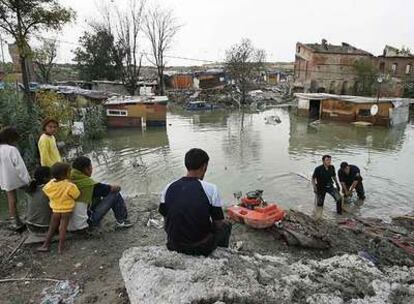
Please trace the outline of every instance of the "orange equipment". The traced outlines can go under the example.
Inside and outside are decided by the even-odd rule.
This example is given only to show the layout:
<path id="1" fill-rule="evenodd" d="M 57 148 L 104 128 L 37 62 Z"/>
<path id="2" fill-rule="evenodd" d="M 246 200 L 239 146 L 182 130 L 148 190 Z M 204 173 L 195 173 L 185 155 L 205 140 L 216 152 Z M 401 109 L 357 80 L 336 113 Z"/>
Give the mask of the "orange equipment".
<path id="1" fill-rule="evenodd" d="M 241 204 L 227 208 L 227 212 L 228 216 L 235 221 L 243 223 L 253 228 L 259 229 L 263 229 L 268 228 L 272 226 L 278 221 L 282 220 L 286 214 L 284 210 L 275 204 L 269 204 L 265 202 L 262 198 L 263 191 L 259 190 L 255 191 L 249 192 L 245 195 L 247 196 L 241 199 Z"/>

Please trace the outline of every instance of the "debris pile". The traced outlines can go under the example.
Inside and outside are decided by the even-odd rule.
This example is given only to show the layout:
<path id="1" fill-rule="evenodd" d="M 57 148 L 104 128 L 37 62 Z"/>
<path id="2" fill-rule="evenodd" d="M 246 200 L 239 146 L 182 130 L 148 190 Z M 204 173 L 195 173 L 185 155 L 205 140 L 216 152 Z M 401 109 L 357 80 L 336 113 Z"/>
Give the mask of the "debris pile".
<path id="1" fill-rule="evenodd" d="M 42 292 L 43 297 L 40 304 L 59 304 L 61 303 L 70 304 L 74 303 L 75 299 L 80 291 L 80 287 L 76 284 L 70 281 L 67 280 L 63 281 L 57 282 L 54 286 L 45 288 Z"/>
<path id="2" fill-rule="evenodd" d="M 327 249 L 331 247 L 331 244 L 328 237 L 328 225 L 321 225 L 311 217 L 303 213 L 292 210 L 289 210 L 284 220 L 275 228 L 276 236 L 280 239 L 284 239 L 289 246 L 298 246 L 306 248 Z"/>
<path id="3" fill-rule="evenodd" d="M 368 218 L 344 218 L 337 223 L 325 220 L 317 221 L 311 217 L 301 212 L 289 210 L 284 220 L 271 231 L 275 234 L 276 239 L 283 240 L 290 246 L 296 246 L 304 248 L 323 249 L 327 250 L 330 255 L 339 255 L 347 253 L 356 254 L 363 251 L 379 261 L 383 265 L 403 265 L 414 266 L 414 229 L 408 229 L 397 225 L 384 222 L 380 219 Z"/>
<path id="4" fill-rule="evenodd" d="M 414 213 L 410 213 L 405 215 L 399 216 L 392 218 L 392 224 L 403 227 L 409 230 L 414 232 Z"/>
<path id="5" fill-rule="evenodd" d="M 369 261 L 356 255 L 343 255 L 321 260 L 302 260 L 289 264 L 286 255 L 268 256 L 256 254 L 251 256 L 243 255 L 230 250 L 219 249 L 210 257 L 192 257 L 168 251 L 165 247 L 140 247 L 126 250 L 120 261 L 120 268 L 131 303 L 213 303 L 221 301 L 225 303 L 316 303 L 352 303 L 356 304 L 373 303 L 412 303 L 414 299 L 414 268 L 394 266 L 378 269 Z"/>
<path id="6" fill-rule="evenodd" d="M 275 115 L 273 115 L 265 117 L 265 123 L 271 125 L 276 125 L 281 123 L 281 120 L 279 116 Z"/>

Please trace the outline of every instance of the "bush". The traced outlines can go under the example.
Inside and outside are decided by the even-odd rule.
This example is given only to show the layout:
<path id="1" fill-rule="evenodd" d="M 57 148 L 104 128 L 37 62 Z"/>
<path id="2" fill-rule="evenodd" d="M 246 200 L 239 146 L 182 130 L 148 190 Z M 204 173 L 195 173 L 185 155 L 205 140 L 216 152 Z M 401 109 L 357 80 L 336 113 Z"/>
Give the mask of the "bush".
<path id="1" fill-rule="evenodd" d="M 21 152 L 27 166 L 31 168 L 37 164 L 39 156 L 37 146 L 37 141 L 39 137 L 41 128 L 41 119 L 40 110 L 38 106 L 34 104 L 29 104 L 24 98 L 23 94 L 10 90 L 0 91 L 0 123 L 1 127 L 10 126 L 16 127 L 21 137 L 21 141 L 18 143 L 18 147 Z"/>
<path id="2" fill-rule="evenodd" d="M 410 77 L 404 80 L 404 93 L 403 97 L 408 98 L 414 98 L 414 77 Z"/>
<path id="3" fill-rule="evenodd" d="M 39 154 L 37 146 L 37 142 L 41 133 L 41 123 L 44 118 L 48 117 L 52 117 L 58 120 L 61 126 L 57 135 L 57 139 L 65 141 L 70 146 L 73 144 L 81 144 L 77 140 L 71 133 L 71 127 L 75 118 L 80 121 L 84 121 L 85 133 L 85 139 L 98 139 L 102 138 L 105 132 L 105 114 L 102 106 L 89 104 L 85 107 L 76 109 L 72 107 L 69 101 L 59 94 L 52 92 L 37 92 L 37 104 L 28 103 L 24 98 L 23 94 L 10 90 L 2 90 L 0 93 L 0 127 L 11 126 L 16 128 L 21 136 L 21 140 L 17 145 L 28 168 L 33 168 L 39 164 Z"/>
<path id="4" fill-rule="evenodd" d="M 51 91 L 39 91 L 36 95 L 36 100 L 40 108 L 42 119 L 48 117 L 52 117 L 59 121 L 60 126 L 59 131 L 56 137 L 60 140 L 66 141 L 70 139 L 71 133 L 71 128 L 74 116 L 74 110 L 71 105 L 69 101 L 63 96 Z"/>
<path id="5" fill-rule="evenodd" d="M 85 134 L 85 138 L 93 140 L 102 138 L 105 133 L 106 129 L 105 122 L 105 115 L 103 107 L 99 105 L 91 105 L 87 107 L 80 109 L 79 114 L 79 120 L 84 122 Z"/>

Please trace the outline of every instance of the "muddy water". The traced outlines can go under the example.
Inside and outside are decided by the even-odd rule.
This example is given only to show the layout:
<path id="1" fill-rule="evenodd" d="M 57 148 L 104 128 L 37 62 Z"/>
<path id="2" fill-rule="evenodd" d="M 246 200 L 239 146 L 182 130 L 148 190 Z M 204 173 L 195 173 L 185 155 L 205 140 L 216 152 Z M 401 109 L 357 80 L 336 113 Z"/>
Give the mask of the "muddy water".
<path id="1" fill-rule="evenodd" d="M 110 131 L 107 137 L 98 144 L 91 155 L 95 168 L 94 176 L 98 180 L 122 185 L 125 194 L 160 192 L 165 184 L 184 175 L 183 157 L 186 151 L 194 146 L 207 150 L 211 159 L 206 180 L 218 184 L 226 204 L 233 204 L 233 192 L 263 189 L 267 201 L 275 201 L 284 206 L 309 211 L 313 208 L 314 198 L 309 180 L 315 166 L 319 165 L 321 156 L 326 153 L 333 155 L 334 165 L 338 168 L 341 161 L 347 161 L 360 167 L 367 192 L 367 200 L 361 208 L 353 208 L 352 212 L 366 216 L 387 217 L 413 210 L 412 199 L 414 195 L 414 127 L 413 122 L 394 129 L 357 127 L 345 124 L 331 123 L 309 126 L 307 120 L 301 119 L 290 113 L 287 109 L 278 108 L 268 110 L 262 113 L 246 114 L 242 125 L 242 118 L 239 112 L 188 113 L 180 111 L 171 111 L 168 115 L 168 126 L 164 129 L 149 129 L 144 132 L 137 130 L 118 130 Z M 282 121 L 279 125 L 269 125 L 265 123 L 265 116 L 278 115 Z M 333 199 L 327 197 L 326 206 L 329 215 L 334 213 Z"/>

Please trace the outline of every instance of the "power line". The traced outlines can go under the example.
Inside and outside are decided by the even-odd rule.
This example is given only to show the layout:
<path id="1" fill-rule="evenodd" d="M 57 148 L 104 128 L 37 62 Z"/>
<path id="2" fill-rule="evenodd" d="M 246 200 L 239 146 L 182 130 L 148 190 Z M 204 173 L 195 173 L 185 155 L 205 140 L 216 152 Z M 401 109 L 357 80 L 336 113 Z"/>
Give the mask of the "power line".
<path id="1" fill-rule="evenodd" d="M 218 61 L 207 60 L 203 59 L 197 59 L 185 57 L 175 56 L 170 55 L 166 55 L 163 57 L 175 59 L 179 59 L 193 61 L 203 62 L 214 63 Z M 152 56 L 153 55 L 146 52 L 141 52 L 141 54 Z"/>
<path id="2" fill-rule="evenodd" d="M 204 59 L 200 59 L 185 57 L 169 55 L 165 55 L 164 57 L 174 59 L 178 59 L 192 61 L 198 62 L 213 63 L 218 62 L 216 61 L 208 60 Z M 36 38 L 41 39 L 52 41 L 56 40 L 57 41 L 61 43 L 68 44 L 76 46 L 82 46 L 78 43 L 67 41 L 60 39 L 56 39 L 43 37 L 39 35 L 35 35 Z M 140 52 L 140 54 L 143 54 L 148 56 L 152 56 L 153 55 L 147 52 Z"/>

